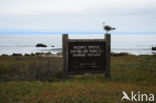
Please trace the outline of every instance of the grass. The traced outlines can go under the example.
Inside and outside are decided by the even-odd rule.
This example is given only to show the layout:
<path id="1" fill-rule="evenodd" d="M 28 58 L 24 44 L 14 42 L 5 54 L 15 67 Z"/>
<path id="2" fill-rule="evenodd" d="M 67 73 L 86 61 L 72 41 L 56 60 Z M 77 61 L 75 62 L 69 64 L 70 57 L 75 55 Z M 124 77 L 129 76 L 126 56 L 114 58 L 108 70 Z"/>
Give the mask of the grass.
<path id="1" fill-rule="evenodd" d="M 35 57 L 0 57 L 0 81 L 1 79 L 0 86 L 0 103 L 121 103 L 121 102 L 122 92 L 124 89 L 129 95 L 131 91 L 145 93 L 149 94 L 150 93 L 156 94 L 156 55 L 148 56 L 144 55 L 140 56 L 126 55 L 128 56 L 116 56 L 111 58 L 111 64 L 112 80 L 106 80 L 103 74 L 87 75 L 82 75 L 70 76 L 68 80 L 64 80 L 60 78 L 57 78 L 58 74 L 54 72 L 60 72 L 62 66 L 62 62 L 61 58 Z M 36 70 L 32 70 L 33 72 L 37 72 L 37 69 L 39 69 L 39 73 L 41 77 L 47 75 L 41 75 L 43 71 L 43 73 L 49 69 L 54 70 L 49 72 L 54 75 L 50 75 L 43 79 L 43 80 L 34 76 L 30 76 L 30 68 Z M 16 78 L 7 80 L 8 82 L 5 81 L 6 77 L 4 76 L 7 75 L 9 79 L 10 75 L 17 76 Z M 124 100 L 122 103 L 129 103 L 129 101 Z M 22 70 L 16 74 L 17 70 Z M 37 73 L 32 73 L 32 75 L 36 75 Z M 29 73 L 25 76 L 24 73 Z M 21 77 L 25 78 L 27 79 L 21 79 Z M 16 70 L 12 70 L 13 67 Z"/>
<path id="2" fill-rule="evenodd" d="M 0 81 L 17 81 L 26 80 L 31 81 L 38 80 L 43 81 L 48 80 L 48 81 L 52 80 L 52 78 L 56 76 L 59 71 L 60 73 L 62 66 L 62 59 L 60 58 L 52 57 L 54 58 L 46 57 L 42 57 L 30 56 L 32 57 L 24 56 L 1 56 L 0 59 Z"/>

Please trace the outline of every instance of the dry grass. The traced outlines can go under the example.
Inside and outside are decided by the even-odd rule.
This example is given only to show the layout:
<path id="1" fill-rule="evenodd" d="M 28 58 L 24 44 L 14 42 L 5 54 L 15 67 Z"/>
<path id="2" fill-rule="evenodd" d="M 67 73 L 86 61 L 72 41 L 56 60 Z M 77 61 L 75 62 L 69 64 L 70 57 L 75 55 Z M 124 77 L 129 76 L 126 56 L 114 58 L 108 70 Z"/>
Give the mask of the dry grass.
<path id="1" fill-rule="evenodd" d="M 43 81 L 45 82 L 35 81 L 23 81 L 1 82 L 0 85 L 0 103 L 121 103 L 122 91 L 126 91 L 129 94 L 133 90 L 136 94 L 139 90 L 142 93 L 152 93 L 156 94 L 156 55 L 150 56 L 136 56 L 128 55 L 125 56 L 112 57 L 111 67 L 112 69 L 112 80 L 106 80 L 102 74 L 90 75 L 84 75 L 70 76 L 70 79 L 66 80 L 60 79 L 56 77 L 51 77 L 47 76 L 47 78 L 52 78 L 53 82 Z M 15 64 L 21 64 L 30 65 L 30 64 L 36 68 L 38 64 L 40 68 L 45 68 L 47 64 L 55 69 L 61 68 L 62 62 L 60 58 L 54 58 L 32 57 L 10 57 L 8 58 L 0 57 L 0 63 L 1 67 L 0 72 L 1 74 L 6 72 L 12 72 L 12 68 L 8 69 L 10 67 L 14 67 Z M 36 78 L 30 77 L 34 80 L 41 80 Z M 129 103 L 129 101 L 124 100 L 123 103 Z M 27 68 L 25 67 L 22 69 L 28 69 L 29 65 Z M 0 80 L 4 80 L 4 78 L 2 79 L 3 75 Z M 45 72 L 44 70 L 39 72 Z M 58 65 L 56 66 L 52 66 L 53 65 Z M 36 69 L 33 71 L 37 71 Z M 33 69 L 33 67 L 30 68 Z"/>
<path id="2" fill-rule="evenodd" d="M 52 78 L 56 76 L 59 71 L 60 73 L 62 66 L 62 59 L 60 58 L 55 57 L 51 58 L 47 57 L 34 57 L 36 56 L 28 57 L 20 56 L 16 57 L 12 56 L 1 56 L 0 59 L 0 81 L 16 81 L 27 80 L 31 81 L 38 80 L 43 81 L 47 80 L 48 81 L 52 80 Z"/>

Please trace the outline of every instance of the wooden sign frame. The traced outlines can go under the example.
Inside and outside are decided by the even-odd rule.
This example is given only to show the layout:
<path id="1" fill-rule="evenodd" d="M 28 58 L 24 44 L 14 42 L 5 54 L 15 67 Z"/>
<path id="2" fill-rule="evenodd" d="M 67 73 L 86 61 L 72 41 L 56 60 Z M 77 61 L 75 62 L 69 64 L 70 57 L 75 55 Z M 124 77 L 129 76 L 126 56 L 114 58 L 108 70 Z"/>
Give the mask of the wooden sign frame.
<path id="1" fill-rule="evenodd" d="M 63 57 L 63 72 L 64 78 L 67 78 L 69 74 L 77 74 L 92 73 L 104 73 L 105 77 L 107 78 L 111 78 L 111 74 L 110 61 L 111 60 L 110 56 L 111 46 L 110 47 L 111 43 L 111 36 L 110 34 L 106 34 L 104 35 L 105 39 L 68 39 L 68 34 L 63 34 L 62 37 L 62 41 Z M 70 52 L 71 46 L 72 48 L 71 44 L 75 45 L 76 44 L 81 44 L 81 42 L 84 46 L 84 44 L 88 45 L 91 44 L 95 44 L 103 46 L 105 46 L 101 48 L 105 49 L 102 51 L 103 54 L 103 51 L 105 52 L 104 53 L 101 58 L 103 58 L 104 62 L 104 65 L 103 69 L 87 71 L 84 70 L 83 72 L 82 69 L 79 73 L 79 71 L 72 71 L 72 73 L 70 68 L 71 68 L 70 64 L 71 60 L 69 59 L 74 58 L 69 54 Z M 98 62 L 98 59 L 97 60 Z"/>

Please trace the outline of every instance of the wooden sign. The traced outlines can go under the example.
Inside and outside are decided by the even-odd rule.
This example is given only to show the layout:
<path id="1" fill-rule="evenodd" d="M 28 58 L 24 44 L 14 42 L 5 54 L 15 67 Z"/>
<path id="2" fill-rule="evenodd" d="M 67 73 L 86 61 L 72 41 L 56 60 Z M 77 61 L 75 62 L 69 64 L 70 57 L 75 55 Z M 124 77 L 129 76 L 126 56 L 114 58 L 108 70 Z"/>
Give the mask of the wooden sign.
<path id="1" fill-rule="evenodd" d="M 93 73 L 100 72 L 105 70 L 104 63 L 105 65 L 105 59 L 104 61 L 105 55 L 105 43 L 104 41 L 100 42 L 96 41 L 98 42 L 92 42 L 88 40 L 85 42 L 69 42 L 69 57 L 68 57 L 70 61 L 67 63 L 69 63 L 68 66 L 69 64 L 68 72 L 71 73 L 84 73 L 89 72 Z"/>
<path id="2" fill-rule="evenodd" d="M 63 63 L 64 77 L 67 77 L 69 73 L 70 74 L 76 74 L 93 73 L 105 73 L 106 78 L 111 76 L 110 73 L 110 34 L 106 34 L 105 37 L 108 39 L 68 39 L 68 34 L 63 34 L 63 38 L 62 36 L 63 42 Z"/>

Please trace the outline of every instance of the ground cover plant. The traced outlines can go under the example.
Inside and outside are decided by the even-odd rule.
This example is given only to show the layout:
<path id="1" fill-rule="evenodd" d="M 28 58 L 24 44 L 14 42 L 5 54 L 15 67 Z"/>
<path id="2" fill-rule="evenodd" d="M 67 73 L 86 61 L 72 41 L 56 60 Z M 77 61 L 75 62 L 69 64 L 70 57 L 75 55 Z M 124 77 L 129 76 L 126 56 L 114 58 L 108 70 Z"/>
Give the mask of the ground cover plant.
<path id="1" fill-rule="evenodd" d="M 129 95 L 132 90 L 136 93 L 139 91 L 147 94 L 151 93 L 156 94 L 156 55 L 139 55 L 141 56 L 127 55 L 123 56 L 111 56 L 111 65 L 112 79 L 105 79 L 103 74 L 93 74 L 95 75 L 89 74 L 83 75 L 69 76 L 69 79 L 61 79 L 62 73 L 62 58 L 54 57 L 28 57 L 22 56 L 16 57 L 8 56 L 10 57 L 1 56 L 0 59 L 0 103 L 122 103 L 129 103 L 130 101 L 125 100 L 121 101 L 122 96 L 122 91 L 126 91 Z"/>

